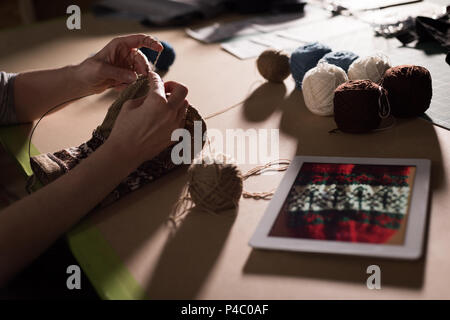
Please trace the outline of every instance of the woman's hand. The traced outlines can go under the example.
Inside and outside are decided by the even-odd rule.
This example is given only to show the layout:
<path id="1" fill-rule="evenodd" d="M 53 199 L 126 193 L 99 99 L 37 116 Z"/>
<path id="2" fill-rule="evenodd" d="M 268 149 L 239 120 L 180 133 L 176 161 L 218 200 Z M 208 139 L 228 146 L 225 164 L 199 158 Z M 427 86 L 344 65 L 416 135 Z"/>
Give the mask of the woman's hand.
<path id="1" fill-rule="evenodd" d="M 188 91 L 186 87 L 176 82 L 169 82 L 163 83 L 158 74 L 150 71 L 148 74 L 149 80 L 149 91 L 146 97 L 128 101 L 124 104 L 108 139 L 105 143 L 115 150 L 115 154 L 123 156 L 123 161 L 127 161 L 134 169 L 145 161 L 154 157 L 173 143 L 171 140 L 171 134 L 175 129 L 184 127 L 186 112 L 188 105 L 186 98 Z"/>
<path id="2" fill-rule="evenodd" d="M 147 75 L 150 70 L 149 63 L 144 54 L 138 48 L 145 47 L 159 52 L 163 50 L 161 43 L 154 38 L 144 34 L 135 34 L 132 35 L 115 38 L 106 45 L 103 49 L 93 56 L 87 59 L 75 67 L 75 77 L 82 88 L 88 93 L 99 93 L 110 87 L 122 88 L 136 80 L 136 73 Z"/>

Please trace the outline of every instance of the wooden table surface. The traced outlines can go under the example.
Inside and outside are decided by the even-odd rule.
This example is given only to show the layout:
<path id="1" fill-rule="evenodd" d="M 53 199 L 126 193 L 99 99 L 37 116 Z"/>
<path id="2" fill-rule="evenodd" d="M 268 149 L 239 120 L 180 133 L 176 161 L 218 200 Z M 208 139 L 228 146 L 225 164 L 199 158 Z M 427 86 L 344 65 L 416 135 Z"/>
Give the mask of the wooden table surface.
<path id="1" fill-rule="evenodd" d="M 293 79 L 289 77 L 283 85 L 265 83 L 256 70 L 254 59 L 241 61 L 220 49 L 219 44 L 204 45 L 186 36 L 182 28 L 148 30 L 136 23 L 109 19 L 96 19 L 90 15 L 83 15 L 81 31 L 67 31 L 63 19 L 0 32 L 0 70 L 18 72 L 32 69 L 51 68 L 79 62 L 99 50 L 115 35 L 139 32 L 149 33 L 172 44 L 178 54 L 175 63 L 163 79 L 180 81 L 189 87 L 189 101 L 205 116 L 251 96 L 243 105 L 206 121 L 207 125 L 224 133 L 226 129 L 272 128 L 280 130 L 280 158 L 291 158 L 296 155 L 428 158 L 432 160 L 432 188 L 424 258 L 417 261 L 404 261 L 332 255 L 255 250 L 247 245 L 269 202 L 262 200 L 242 199 L 235 216 L 230 212 L 217 216 L 195 211 L 189 215 L 173 236 L 166 223 L 168 215 L 186 182 L 186 170 L 180 169 L 97 212 L 89 218 L 127 267 L 132 275 L 147 293 L 148 298 L 253 299 L 333 299 L 450 298 L 450 252 L 450 207 L 448 182 L 450 177 L 450 132 L 420 119 L 400 120 L 393 129 L 369 134 L 356 135 L 327 133 L 335 127 L 332 117 L 319 117 L 310 113 L 304 105 L 301 92 L 295 89 Z M 80 144 L 89 138 L 93 130 L 102 120 L 116 93 L 110 91 L 103 94 L 86 98 L 45 118 L 36 131 L 33 142 L 40 152 L 49 152 Z M 263 191 L 278 187 L 283 173 L 256 177 L 244 182 L 248 191 Z M 366 267 L 373 264 L 380 265 L 382 273 L 382 290 L 369 290 L 366 286 Z M 391 41 L 377 39 L 372 42 L 384 49 L 389 48 Z M 255 165 L 246 164 L 239 166 L 243 172 Z"/>

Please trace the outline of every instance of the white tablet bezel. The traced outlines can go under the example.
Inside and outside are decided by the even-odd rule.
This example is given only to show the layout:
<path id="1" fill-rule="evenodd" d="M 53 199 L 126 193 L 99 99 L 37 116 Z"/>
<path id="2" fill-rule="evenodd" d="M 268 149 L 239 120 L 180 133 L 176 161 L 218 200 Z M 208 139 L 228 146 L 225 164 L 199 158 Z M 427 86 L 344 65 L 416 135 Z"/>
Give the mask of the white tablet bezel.
<path id="1" fill-rule="evenodd" d="M 274 249 L 294 251 L 327 253 L 405 259 L 417 259 L 422 255 L 429 194 L 431 161 L 427 159 L 374 158 L 327 157 L 305 156 L 296 156 L 289 167 L 249 243 L 253 248 L 268 249 Z M 328 163 L 382 165 L 394 165 L 415 166 L 416 168 L 409 209 L 404 244 L 402 245 L 357 243 L 351 242 L 293 238 L 268 236 L 271 229 L 279 213 L 303 163 Z"/>

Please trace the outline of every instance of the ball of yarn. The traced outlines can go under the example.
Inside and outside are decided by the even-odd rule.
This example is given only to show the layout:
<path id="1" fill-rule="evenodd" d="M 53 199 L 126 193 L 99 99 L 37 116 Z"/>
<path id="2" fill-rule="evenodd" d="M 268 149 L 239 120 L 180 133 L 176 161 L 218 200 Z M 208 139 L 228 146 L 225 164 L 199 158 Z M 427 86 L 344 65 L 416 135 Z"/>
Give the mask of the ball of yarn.
<path id="1" fill-rule="evenodd" d="M 333 100 L 334 96 L 334 92 L 337 87 L 348 80 L 347 75 L 344 70 L 337 66 L 323 62 L 320 62 L 317 66 L 309 70 L 304 76 L 302 88 L 303 95 L 306 106 L 312 113 L 322 116 L 328 116 L 333 114 L 334 110 Z"/>
<path id="2" fill-rule="evenodd" d="M 257 67 L 260 73 L 263 77 L 269 81 L 274 82 L 280 83 L 284 81 L 288 77 L 290 73 L 289 56 L 283 51 L 271 49 L 268 49 L 261 53 L 257 60 Z"/>
<path id="3" fill-rule="evenodd" d="M 335 65 L 341 68 L 346 72 L 347 72 L 350 66 L 359 56 L 356 54 L 352 52 L 348 51 L 334 51 L 336 52 L 331 52 L 326 54 L 319 62 L 327 62 L 327 63 Z"/>
<path id="4" fill-rule="evenodd" d="M 327 53 L 331 52 L 331 48 L 323 44 L 316 42 L 299 47 L 291 53 L 290 64 L 291 72 L 296 83 L 297 88 L 301 89 L 304 76 L 306 72 L 316 66 L 319 60 Z"/>
<path id="5" fill-rule="evenodd" d="M 173 47 L 168 43 L 164 41 L 161 41 L 161 43 L 164 49 L 163 49 L 156 65 L 157 70 L 166 71 L 170 68 L 169 67 L 173 64 L 176 55 Z M 148 48 L 143 47 L 139 49 L 147 58 L 151 63 L 154 63 L 159 53 L 155 51 Z"/>
<path id="6" fill-rule="evenodd" d="M 432 96 L 432 81 L 430 72 L 425 67 L 410 65 L 403 65 L 389 68 L 384 75 L 381 84 L 389 93 L 389 101 L 392 112 L 393 115 L 397 117 L 412 117 L 421 115 L 429 108 Z"/>
<path id="7" fill-rule="evenodd" d="M 194 162 L 190 167 L 188 171 L 188 188 L 190 196 L 196 207 L 210 211 L 217 212 L 237 207 L 243 188 L 243 181 L 241 173 L 235 164 L 231 162 L 223 155 L 217 155 L 212 161 L 208 161 L 208 159 L 202 158 L 200 163 Z"/>
<path id="8" fill-rule="evenodd" d="M 370 131 L 379 127 L 381 121 L 380 110 L 380 105 L 381 97 L 387 95 L 387 92 L 377 84 L 369 80 L 356 80 L 346 82 L 342 84 L 335 90 L 334 101 L 334 119 L 339 129 L 344 132 L 353 133 L 362 133 Z"/>
<path id="9" fill-rule="evenodd" d="M 385 71 L 391 67 L 390 63 L 387 57 L 378 53 L 377 55 L 369 56 L 361 58 L 356 59 L 350 66 L 348 70 L 348 76 L 350 80 L 364 80 L 366 79 L 378 83 L 384 75 Z"/>

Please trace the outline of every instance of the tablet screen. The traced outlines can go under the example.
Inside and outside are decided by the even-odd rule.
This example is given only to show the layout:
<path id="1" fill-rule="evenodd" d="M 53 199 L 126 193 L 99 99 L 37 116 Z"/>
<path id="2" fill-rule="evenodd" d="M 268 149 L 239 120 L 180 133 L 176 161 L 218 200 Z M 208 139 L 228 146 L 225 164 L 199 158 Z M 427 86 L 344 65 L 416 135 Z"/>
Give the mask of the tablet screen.
<path id="1" fill-rule="evenodd" d="M 352 164 L 320 163 L 311 163 L 305 162 L 302 166 L 269 233 L 269 236 L 295 238 L 401 245 L 404 241 L 412 188 L 416 166 L 382 165 Z"/>

